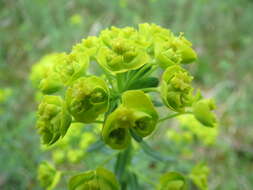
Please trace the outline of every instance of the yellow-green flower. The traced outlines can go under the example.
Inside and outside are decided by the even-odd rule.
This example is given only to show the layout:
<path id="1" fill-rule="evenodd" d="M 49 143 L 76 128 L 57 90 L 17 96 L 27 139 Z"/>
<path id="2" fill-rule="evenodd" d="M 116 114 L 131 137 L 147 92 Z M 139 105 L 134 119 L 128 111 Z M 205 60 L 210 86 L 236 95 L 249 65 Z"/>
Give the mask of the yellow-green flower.
<path id="1" fill-rule="evenodd" d="M 84 53 L 88 55 L 89 55 L 93 60 L 94 58 L 97 53 L 97 51 L 101 44 L 101 40 L 98 37 L 94 36 L 90 36 L 87 38 L 82 40 L 81 43 L 79 43 L 73 47 L 72 52 L 75 53 Z"/>
<path id="2" fill-rule="evenodd" d="M 106 169 L 102 168 L 98 168 L 98 169 L 90 171 L 85 172 L 72 177 L 69 182 L 69 190 L 120 190 L 120 187 L 114 174 L 110 171 Z"/>
<path id="3" fill-rule="evenodd" d="M 210 170 L 204 163 L 199 163 L 201 164 L 198 164 L 194 167 L 193 168 L 189 176 L 189 177 L 200 190 L 208 190 L 208 177 Z"/>
<path id="4" fill-rule="evenodd" d="M 213 99 L 204 99 L 197 101 L 193 106 L 193 112 L 196 119 L 205 126 L 209 127 L 213 127 L 215 126 L 217 122 L 215 114 L 212 112 L 216 107 L 215 103 Z"/>
<path id="5" fill-rule="evenodd" d="M 59 90 L 63 87 L 63 85 L 60 79 L 59 75 L 54 72 L 53 71 L 54 66 L 57 61 L 57 57 L 61 55 L 60 53 L 53 53 L 43 57 L 40 61 L 34 64 L 32 68 L 30 78 L 34 87 L 38 88 L 42 93 L 46 94 L 50 94 L 55 92 Z"/>
<path id="6" fill-rule="evenodd" d="M 130 134 L 129 130 L 131 129 L 135 131 L 140 137 L 145 137 L 151 134 L 155 128 L 158 120 L 158 114 L 155 109 L 149 97 L 143 91 L 139 90 L 131 90 L 123 93 L 122 98 L 122 104 L 113 112 L 109 115 L 104 125 L 102 132 L 102 136 L 106 144 L 108 144 L 111 148 L 118 149 L 126 148 L 130 141 Z"/>
<path id="7" fill-rule="evenodd" d="M 62 174 L 53 167 L 53 166 L 46 162 L 42 162 L 39 166 L 38 171 L 38 179 L 42 187 L 47 190 L 53 190 L 58 183 L 60 179 L 61 175 Z"/>
<path id="8" fill-rule="evenodd" d="M 141 41 L 137 31 L 132 28 L 127 27 L 127 28 L 120 29 L 113 26 L 109 31 L 109 29 L 102 31 L 99 37 L 103 44 L 99 49 L 96 58 L 99 64 L 107 71 L 113 74 L 121 73 L 140 68 L 142 66 L 150 61 L 148 54 L 146 53 L 146 49 L 145 45 Z"/>
<path id="9" fill-rule="evenodd" d="M 46 77 L 48 72 L 50 72 L 50 69 L 51 71 L 55 62 L 55 58 L 56 58 L 58 54 L 57 53 L 53 53 L 51 54 L 45 55 L 45 56 L 41 58 L 38 62 L 33 65 L 31 69 L 30 80 L 31 80 L 34 87 L 38 88 L 39 85 L 41 80 Z"/>
<path id="10" fill-rule="evenodd" d="M 148 51 L 149 54 L 155 57 L 155 61 L 163 68 L 165 69 L 169 66 L 176 64 L 183 63 L 189 63 L 194 61 L 197 57 L 196 52 L 191 48 L 192 44 L 184 37 L 182 33 L 177 37 L 169 30 L 154 24 L 149 24 L 145 23 L 139 25 L 139 32 L 144 38 L 147 44 L 149 44 Z"/>
<path id="11" fill-rule="evenodd" d="M 56 59 L 56 62 L 54 66 L 54 71 L 59 75 L 61 80 L 64 85 L 68 86 L 72 84 L 73 82 L 74 81 L 80 77 L 84 76 L 88 67 L 89 63 L 89 56 L 84 52 L 73 52 L 69 54 L 67 54 L 63 53 L 58 55 Z"/>
<path id="12" fill-rule="evenodd" d="M 36 126 L 39 132 L 39 133 L 42 137 L 43 143 L 49 145 L 55 143 L 59 138 L 64 136 L 66 133 L 70 125 L 71 121 L 71 117 L 69 113 L 67 112 L 64 101 L 58 96 L 51 96 L 47 95 L 43 97 L 42 101 L 39 106 L 38 111 L 38 117 Z"/>
<path id="13" fill-rule="evenodd" d="M 160 179 L 160 183 L 158 187 L 157 186 L 157 190 L 187 190 L 187 185 L 185 177 L 181 174 L 177 172 L 167 172 L 169 173 L 165 173 Z"/>
<path id="14" fill-rule="evenodd" d="M 163 74 L 162 78 L 161 89 L 161 94 L 163 101 L 167 107 L 174 111 L 180 112 L 184 111 L 185 107 L 192 105 L 193 97 L 192 93 L 193 89 L 191 86 L 191 82 L 193 78 L 193 77 L 189 75 L 187 71 L 178 65 L 174 65 L 169 67 L 168 67 Z"/>
<path id="15" fill-rule="evenodd" d="M 108 106 L 109 96 L 109 91 L 107 86 L 104 80 L 100 78 L 95 76 L 90 76 L 92 77 L 82 77 L 75 81 L 72 86 L 70 86 L 67 90 L 66 95 L 66 99 L 67 107 L 72 116 L 74 117 L 76 121 L 87 123 L 90 123 L 94 121 L 98 116 L 106 111 Z"/>
<path id="16" fill-rule="evenodd" d="M 116 149 L 122 149 L 127 147 L 130 142 L 131 138 L 130 136 L 129 129 L 132 126 L 134 126 L 134 119 L 133 110 L 129 109 L 126 108 L 121 106 L 109 115 L 103 127 L 102 132 L 102 136 L 105 143 L 109 145 L 111 148 Z"/>
<path id="17" fill-rule="evenodd" d="M 125 92 L 124 92 L 122 96 L 122 105 L 125 107 L 133 110 L 134 119 L 134 123 L 132 127 L 132 128 L 139 136 L 144 137 L 145 137 L 151 134 L 154 130 L 158 120 L 158 114 L 153 105 L 150 99 L 150 97 L 140 90 L 130 90 Z"/>

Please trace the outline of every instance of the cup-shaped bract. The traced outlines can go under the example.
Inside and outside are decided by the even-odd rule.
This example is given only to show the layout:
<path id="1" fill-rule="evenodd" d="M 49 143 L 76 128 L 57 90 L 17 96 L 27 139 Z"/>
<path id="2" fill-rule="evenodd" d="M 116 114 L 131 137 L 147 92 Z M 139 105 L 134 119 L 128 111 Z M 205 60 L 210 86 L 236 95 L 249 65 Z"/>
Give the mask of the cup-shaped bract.
<path id="1" fill-rule="evenodd" d="M 160 182 L 158 188 L 157 186 L 157 190 L 185 190 L 187 189 L 187 185 L 185 177 L 181 174 L 177 172 L 167 172 L 169 173 L 165 173 L 160 179 Z"/>
<path id="2" fill-rule="evenodd" d="M 59 76 L 62 82 L 65 86 L 68 86 L 72 84 L 73 82 L 74 81 L 80 77 L 84 76 L 89 65 L 89 56 L 84 52 L 73 52 L 69 54 L 63 53 L 58 55 L 54 67 L 54 72 L 56 72 Z"/>
<path id="3" fill-rule="evenodd" d="M 210 127 L 214 127 L 216 124 L 216 117 L 214 113 L 212 112 L 216 107 L 215 103 L 213 99 L 204 99 L 197 101 L 193 106 L 193 112 L 196 119 L 205 126 Z"/>
<path id="4" fill-rule="evenodd" d="M 191 85 L 191 80 L 192 82 L 193 77 L 189 75 L 189 73 L 184 69 L 178 65 L 174 65 L 168 67 L 163 74 L 162 78 L 161 87 L 161 94 L 163 101 L 167 107 L 174 111 L 179 112 L 183 112 L 187 106 L 191 106 L 193 100 L 193 96 L 192 93 L 193 89 Z"/>
<path id="5" fill-rule="evenodd" d="M 121 149 L 126 148 L 129 144 L 131 139 L 130 136 L 129 129 L 134 123 L 134 118 L 133 111 L 130 109 L 120 106 L 110 114 L 106 120 L 102 130 L 102 135 L 104 142 L 114 149 Z"/>
<path id="6" fill-rule="evenodd" d="M 78 79 L 67 89 L 66 94 L 66 99 L 67 107 L 72 116 L 74 117 L 76 121 L 86 123 L 91 123 L 96 120 L 96 118 L 107 110 L 109 99 L 109 90 L 104 80 L 96 76 L 91 76 L 89 77 L 82 77 Z"/>
<path id="7" fill-rule="evenodd" d="M 101 167 L 94 170 L 85 172 L 72 177 L 69 182 L 69 190 L 120 190 L 120 187 L 118 182 L 114 174 L 110 171 L 104 168 L 101 168 Z"/>
<path id="8" fill-rule="evenodd" d="M 103 45 L 99 49 L 96 58 L 98 62 L 101 66 L 103 68 L 107 71 L 113 74 L 121 73 L 140 68 L 140 67 L 149 62 L 150 58 L 146 52 L 146 48 L 145 44 L 141 39 L 137 31 L 132 28 L 126 28 L 120 29 L 113 26 L 109 31 L 109 29 L 102 31 L 99 37 Z"/>
<path id="9" fill-rule="evenodd" d="M 46 144 L 50 145 L 56 142 L 60 137 L 64 137 L 70 125 L 72 120 L 71 116 L 67 111 L 65 104 L 61 97 L 57 96 L 47 95 L 43 97 L 42 101 L 39 106 L 38 111 L 38 117 L 36 125 L 40 135 L 42 136 L 42 140 L 44 144 Z"/>
<path id="10" fill-rule="evenodd" d="M 144 137 L 148 136 L 149 135 L 153 132 L 158 121 L 158 114 L 153 105 L 151 100 L 149 96 L 142 91 L 140 90 L 130 90 L 125 92 L 124 92 L 122 96 L 122 105 L 125 107 L 133 110 L 134 119 L 134 123 L 131 127 L 139 136 Z"/>
<path id="11" fill-rule="evenodd" d="M 58 183 L 60 179 L 61 175 L 61 173 L 55 169 L 52 165 L 46 162 L 42 162 L 39 166 L 38 171 L 38 179 L 42 187 L 47 190 L 53 190 Z"/>

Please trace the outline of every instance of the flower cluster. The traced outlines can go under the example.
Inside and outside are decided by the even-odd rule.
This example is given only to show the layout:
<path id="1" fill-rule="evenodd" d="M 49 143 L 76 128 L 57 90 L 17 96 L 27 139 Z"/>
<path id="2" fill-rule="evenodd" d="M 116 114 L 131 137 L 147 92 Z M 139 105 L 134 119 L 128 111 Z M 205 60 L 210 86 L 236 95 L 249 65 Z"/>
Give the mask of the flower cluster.
<path id="1" fill-rule="evenodd" d="M 191 83 L 193 78 L 189 73 L 181 64 L 189 63 L 196 60 L 197 56 L 190 43 L 182 34 L 176 36 L 170 31 L 154 24 L 140 24 L 138 30 L 130 27 L 122 28 L 113 27 L 102 31 L 99 37 L 89 37 L 85 39 L 79 44 L 75 45 L 70 53 L 58 53 L 47 56 L 34 66 L 31 78 L 35 84 L 46 97 L 43 99 L 39 108 L 37 125 L 40 133 L 43 137 L 44 144 L 52 144 L 65 134 L 71 122 L 94 123 L 98 118 L 102 119 L 101 123 L 103 123 L 102 135 L 105 142 L 113 148 L 119 149 L 124 148 L 130 143 L 131 130 L 141 137 L 145 137 L 151 134 L 157 124 L 159 117 L 150 97 L 145 93 L 147 89 L 155 89 L 160 92 L 164 105 L 168 107 L 171 111 L 183 113 L 190 109 L 197 119 L 206 126 L 212 127 L 216 124 L 215 115 L 211 112 L 214 108 L 214 103 L 210 100 L 205 100 L 193 94 L 194 89 Z M 158 78 L 154 77 L 154 73 L 159 67 L 165 70 L 162 75 L 160 86 L 158 86 Z M 97 64 L 103 72 L 95 75 L 90 71 Z"/>
<path id="2" fill-rule="evenodd" d="M 131 27 L 119 28 L 113 27 L 103 30 L 98 37 L 89 37 L 73 47 L 70 53 L 57 53 L 44 58 L 32 69 L 31 80 L 44 96 L 38 108 L 37 128 L 42 137 L 44 144 L 51 145 L 64 136 L 72 123 L 98 124 L 102 125 L 102 140 L 113 149 L 123 149 L 129 147 L 133 138 L 141 143 L 143 137 L 150 136 L 160 122 L 181 114 L 192 114 L 203 126 L 214 127 L 217 123 L 213 112 L 215 108 L 214 101 L 207 99 L 203 99 L 199 92 L 195 94 L 192 82 L 193 78 L 183 65 L 196 61 L 197 56 L 191 44 L 182 33 L 178 36 L 174 35 L 171 31 L 156 25 L 144 23 L 139 25 L 137 29 Z M 71 189 L 99 189 L 98 185 L 107 181 L 106 175 L 111 176 L 105 169 L 99 169 L 95 172 L 90 172 L 71 180 L 73 184 L 78 183 L 81 187 L 71 185 Z M 169 188 L 184 189 L 184 180 L 179 174 L 173 173 L 165 177 L 176 181 L 164 185 Z M 165 105 L 174 115 L 160 118 L 155 106 Z M 147 93 L 157 92 L 159 96 Z M 162 71 L 162 77 L 157 76 Z M 90 180 L 85 182 L 82 178 Z M 105 176 L 100 179 L 100 174 Z"/>

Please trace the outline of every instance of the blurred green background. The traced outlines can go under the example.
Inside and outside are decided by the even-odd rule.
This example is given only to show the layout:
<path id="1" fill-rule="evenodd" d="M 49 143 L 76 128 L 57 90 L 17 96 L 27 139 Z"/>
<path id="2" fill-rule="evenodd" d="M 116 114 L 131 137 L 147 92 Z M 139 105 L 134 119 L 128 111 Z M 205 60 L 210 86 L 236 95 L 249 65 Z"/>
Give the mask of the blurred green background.
<path id="1" fill-rule="evenodd" d="M 147 22 L 152 22 L 171 29 L 174 33 L 184 32 L 186 37 L 191 41 L 199 56 L 198 62 L 190 66 L 191 71 L 195 78 L 195 85 L 200 87 L 205 93 L 206 97 L 215 97 L 218 105 L 217 115 L 220 121 L 220 133 L 216 144 L 200 153 L 210 167 L 209 185 L 210 189 L 221 190 L 253 190 L 253 184 L 253 115 L 253 29 L 253 0 L 247 0 L 102 0 L 0 0 L 0 91 L 0 131 L 0 189 L 11 190 L 40 189 L 36 176 L 37 165 L 45 157 L 40 148 L 40 142 L 35 127 L 35 118 L 36 102 L 34 96 L 34 91 L 29 80 L 29 73 L 33 64 L 46 54 L 56 52 L 69 51 L 73 45 L 89 35 L 96 35 L 101 30 L 112 25 L 120 27 L 129 26 L 136 26 L 140 23 Z M 202 147 L 192 146 L 193 150 Z"/>

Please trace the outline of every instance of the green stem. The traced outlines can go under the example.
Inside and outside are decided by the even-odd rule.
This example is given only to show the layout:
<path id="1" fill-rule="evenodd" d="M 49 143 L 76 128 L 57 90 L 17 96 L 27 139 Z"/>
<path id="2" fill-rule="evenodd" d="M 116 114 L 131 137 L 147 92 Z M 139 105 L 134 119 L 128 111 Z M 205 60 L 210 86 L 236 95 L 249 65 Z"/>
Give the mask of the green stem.
<path id="1" fill-rule="evenodd" d="M 187 114 L 194 114 L 191 112 L 180 112 L 182 113 L 177 113 L 171 114 L 165 117 L 158 120 L 158 122 L 162 122 L 169 119 L 182 115 Z"/>
<path id="2" fill-rule="evenodd" d="M 122 190 L 127 189 L 127 182 L 125 178 L 125 173 L 127 172 L 127 168 L 131 161 L 132 157 L 132 149 L 131 144 L 123 151 L 118 153 L 117 158 L 115 165 L 115 173 L 117 177 L 118 178 L 121 185 L 121 188 Z"/>

